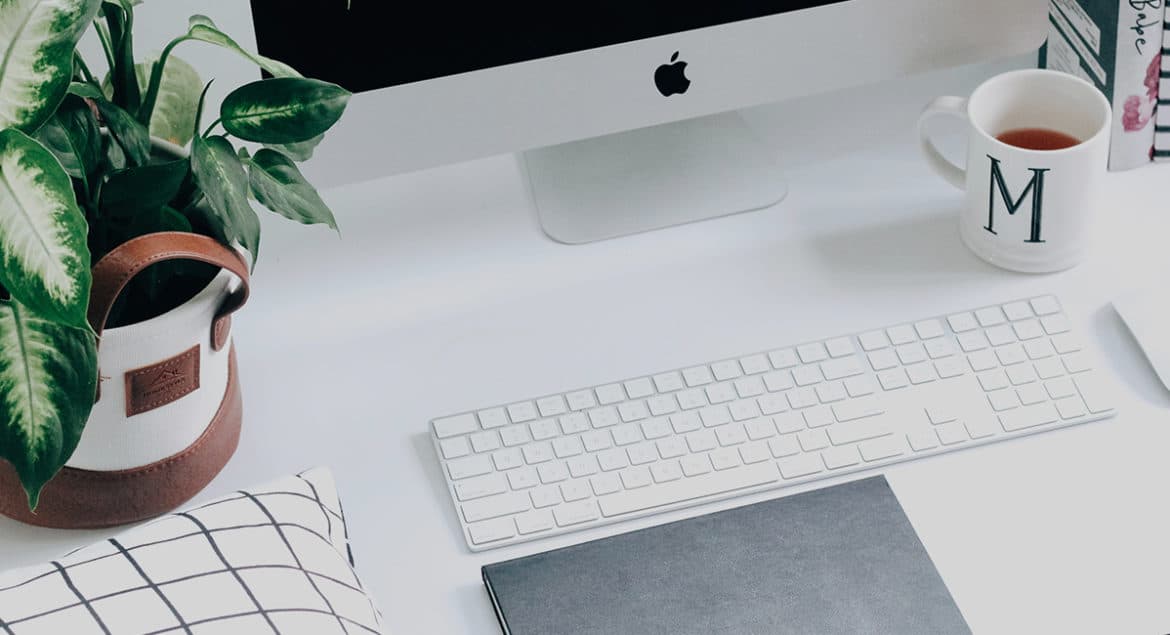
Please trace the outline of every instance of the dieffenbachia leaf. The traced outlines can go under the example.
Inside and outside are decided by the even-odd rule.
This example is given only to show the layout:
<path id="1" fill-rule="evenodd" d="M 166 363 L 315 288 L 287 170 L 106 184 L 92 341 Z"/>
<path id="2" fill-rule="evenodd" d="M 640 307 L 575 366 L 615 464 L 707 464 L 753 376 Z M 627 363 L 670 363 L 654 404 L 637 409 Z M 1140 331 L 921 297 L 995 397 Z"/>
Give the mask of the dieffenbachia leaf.
<path id="1" fill-rule="evenodd" d="M 68 93 L 74 95 L 81 97 L 95 99 L 103 99 L 107 98 L 107 94 L 97 87 L 91 84 L 82 82 L 72 82 L 68 89 Z"/>
<path id="2" fill-rule="evenodd" d="M 150 135 L 147 129 L 125 110 L 113 103 L 103 99 L 93 100 L 108 130 L 123 151 L 132 166 L 140 166 L 148 164 L 150 159 L 151 147 Z"/>
<path id="3" fill-rule="evenodd" d="M 324 133 L 338 121 L 345 109 L 351 94 L 341 86 L 317 80 L 302 78 L 275 78 L 246 84 L 230 93 L 222 102 L 220 111 L 221 123 L 228 132 L 239 139 L 269 144 L 284 144 L 304 142 Z"/>
<path id="4" fill-rule="evenodd" d="M 112 173 L 102 189 L 100 208 L 102 214 L 112 218 L 129 218 L 148 213 L 156 213 L 174 199 L 189 170 L 189 162 L 186 158 L 178 160 L 119 170 Z"/>
<path id="5" fill-rule="evenodd" d="M 211 19 L 202 15 L 195 15 L 190 18 L 187 38 L 216 45 L 237 53 L 271 74 L 275 77 L 301 77 L 300 73 L 286 64 L 249 51 L 240 46 L 235 40 L 218 29 Z"/>
<path id="6" fill-rule="evenodd" d="M 44 317 L 16 301 L 0 300 L 0 459 L 5 459 L 13 465 L 27 493 L 30 507 L 35 510 L 41 489 L 63 466 L 75 450 L 94 402 L 97 380 L 97 349 L 94 335 L 87 329 L 66 326 Z"/>
<path id="7" fill-rule="evenodd" d="M 10 128 L 0 131 L 0 284 L 19 302 L 38 314 L 63 324 L 86 328 L 86 315 L 91 285 L 90 256 L 87 246 L 87 222 L 76 201 L 70 178 L 50 151 L 20 131 Z"/>
<path id="8" fill-rule="evenodd" d="M 294 161 L 301 162 L 311 159 L 316 148 L 324 140 L 324 133 L 302 142 L 287 144 L 267 144 L 267 146 L 280 152 Z"/>
<path id="9" fill-rule="evenodd" d="M 28 132 L 35 131 L 50 117 L 68 90 L 73 73 L 73 57 L 76 44 L 98 11 L 102 0 L 2 0 L 0 4 L 0 129 L 12 127 Z"/>
<path id="10" fill-rule="evenodd" d="M 228 140 L 221 136 L 202 137 L 196 136 L 193 142 L 191 161 L 192 172 L 199 187 L 204 193 L 205 200 L 221 226 L 224 238 L 230 243 L 237 242 L 250 252 L 254 264 L 257 257 L 260 238 L 260 226 L 258 217 L 248 200 L 249 183 L 245 168 Z"/>
<path id="11" fill-rule="evenodd" d="M 271 149 L 260 149 L 249 161 L 249 174 L 252 193 L 260 203 L 272 211 L 292 220 L 305 224 L 325 224 L 334 229 L 337 225 L 333 214 L 314 188 L 306 181 L 291 159 Z"/>
<path id="12" fill-rule="evenodd" d="M 133 4 L 128 0 L 104 0 L 102 4 L 102 13 L 108 25 L 114 59 L 114 64 L 111 70 L 111 83 L 113 90 L 112 101 L 131 112 L 136 112 L 141 104 L 141 90 L 134 70 L 135 64 L 133 50 Z"/>
<path id="13" fill-rule="evenodd" d="M 150 135 L 172 142 L 180 146 L 186 146 L 192 138 L 198 104 L 203 86 L 202 80 L 194 67 L 172 53 L 167 59 L 162 75 L 149 125 Z M 138 80 L 142 86 L 148 85 L 150 75 L 158 59 L 157 55 L 136 66 Z"/>
<path id="14" fill-rule="evenodd" d="M 91 185 L 91 180 L 97 180 L 97 171 L 101 168 L 102 154 L 102 140 L 98 123 L 87 103 L 75 94 L 69 94 L 65 99 L 52 118 L 37 131 L 36 138 L 55 155 L 69 175 L 82 181 L 88 191 Z"/>

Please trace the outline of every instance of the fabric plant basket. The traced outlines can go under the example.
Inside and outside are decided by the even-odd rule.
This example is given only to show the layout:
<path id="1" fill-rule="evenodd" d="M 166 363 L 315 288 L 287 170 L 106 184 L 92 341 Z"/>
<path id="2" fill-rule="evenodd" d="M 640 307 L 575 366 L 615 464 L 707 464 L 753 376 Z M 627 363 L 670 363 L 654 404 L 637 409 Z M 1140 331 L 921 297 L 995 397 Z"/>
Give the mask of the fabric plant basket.
<path id="1" fill-rule="evenodd" d="M 0 460 L 0 514 L 34 525 L 58 528 L 101 528 L 136 522 L 173 510 L 203 489 L 230 459 L 238 444 L 242 415 L 242 403 L 231 332 L 231 315 L 245 303 L 249 289 L 248 267 L 240 254 L 207 237 L 191 233 L 162 232 L 131 239 L 110 252 L 93 267 L 93 283 L 88 319 L 99 338 L 99 387 L 96 402 L 78 447 L 63 470 L 44 487 L 36 513 L 29 511 L 26 497 L 12 465 Z M 194 260 L 222 268 L 207 286 L 183 304 L 155 318 L 122 327 L 103 330 L 112 306 L 128 282 L 151 264 L 171 260 Z"/>

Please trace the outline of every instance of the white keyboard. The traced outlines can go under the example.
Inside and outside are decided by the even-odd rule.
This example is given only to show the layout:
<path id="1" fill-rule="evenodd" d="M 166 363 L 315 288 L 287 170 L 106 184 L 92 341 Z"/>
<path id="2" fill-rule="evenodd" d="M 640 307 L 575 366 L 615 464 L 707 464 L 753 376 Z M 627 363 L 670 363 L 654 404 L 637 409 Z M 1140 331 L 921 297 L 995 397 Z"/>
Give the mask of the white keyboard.
<path id="1" fill-rule="evenodd" d="M 1114 414 L 1113 383 L 1095 366 L 1055 297 L 1045 296 L 687 368 L 433 420 L 432 436 L 469 548 L 478 551 L 758 491 L 816 480 L 1108 417 Z"/>

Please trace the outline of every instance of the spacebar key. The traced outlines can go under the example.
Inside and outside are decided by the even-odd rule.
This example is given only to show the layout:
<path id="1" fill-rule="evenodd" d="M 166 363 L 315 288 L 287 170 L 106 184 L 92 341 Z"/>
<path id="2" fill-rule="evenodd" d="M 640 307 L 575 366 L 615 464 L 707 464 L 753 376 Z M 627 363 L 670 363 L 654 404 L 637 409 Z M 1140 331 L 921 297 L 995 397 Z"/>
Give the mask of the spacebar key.
<path id="1" fill-rule="evenodd" d="M 646 488 L 622 492 L 598 498 L 602 514 L 607 518 L 737 490 L 776 482 L 779 478 L 778 470 L 773 463 L 760 463 L 661 484 Z"/>

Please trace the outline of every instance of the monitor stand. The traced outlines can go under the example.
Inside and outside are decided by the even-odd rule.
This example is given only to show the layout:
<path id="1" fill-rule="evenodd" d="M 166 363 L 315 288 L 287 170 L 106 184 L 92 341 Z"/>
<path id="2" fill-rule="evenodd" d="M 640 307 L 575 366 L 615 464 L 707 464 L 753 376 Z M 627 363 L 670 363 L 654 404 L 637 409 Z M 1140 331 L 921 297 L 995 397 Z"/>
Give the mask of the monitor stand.
<path id="1" fill-rule="evenodd" d="M 554 240 L 569 244 L 581 244 L 773 206 L 787 196 L 787 187 L 778 170 L 773 153 L 736 113 L 709 116 L 522 152 L 521 167 L 525 170 L 543 230 Z"/>

